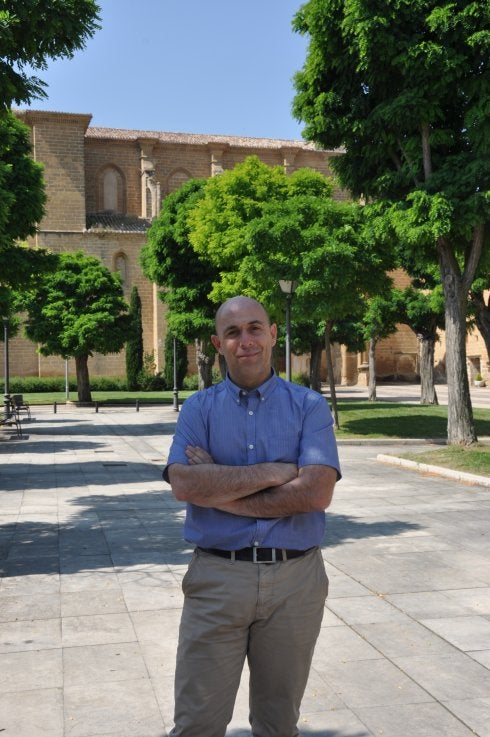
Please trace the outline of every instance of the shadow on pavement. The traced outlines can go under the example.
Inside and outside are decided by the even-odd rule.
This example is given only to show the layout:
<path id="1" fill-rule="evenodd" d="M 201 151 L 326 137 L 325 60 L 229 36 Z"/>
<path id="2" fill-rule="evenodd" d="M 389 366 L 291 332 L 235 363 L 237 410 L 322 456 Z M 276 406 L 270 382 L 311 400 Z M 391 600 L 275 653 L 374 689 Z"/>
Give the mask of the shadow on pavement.
<path id="1" fill-rule="evenodd" d="M 0 525 L 0 561 L 4 576 L 16 576 L 64 572 L 75 573 L 79 571 L 135 566 L 180 564 L 188 562 L 191 545 L 182 539 L 184 506 L 175 500 L 170 491 L 150 491 L 144 493 L 108 495 L 102 494 L 74 497 L 69 503 L 73 508 L 73 515 L 60 524 L 29 521 Z M 383 523 L 367 523 L 346 516 L 329 513 L 328 518 L 328 541 L 323 547 L 355 539 L 384 536 L 393 536 L 418 527 L 412 524 L 394 521 Z"/>

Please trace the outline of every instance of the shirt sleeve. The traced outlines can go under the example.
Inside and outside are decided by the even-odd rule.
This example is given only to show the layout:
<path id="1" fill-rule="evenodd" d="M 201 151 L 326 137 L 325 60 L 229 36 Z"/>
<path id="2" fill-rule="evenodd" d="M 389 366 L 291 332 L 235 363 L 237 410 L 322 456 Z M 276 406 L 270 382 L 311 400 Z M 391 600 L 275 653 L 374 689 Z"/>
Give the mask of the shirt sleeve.
<path id="1" fill-rule="evenodd" d="M 198 446 L 208 451 L 208 435 L 197 394 L 184 401 L 182 406 L 179 415 L 175 432 L 169 452 L 167 463 L 162 473 L 163 478 L 168 482 L 168 470 L 170 466 L 175 463 L 187 465 L 188 461 L 185 451 L 187 446 Z"/>
<path id="2" fill-rule="evenodd" d="M 337 446 L 333 428 L 333 419 L 327 401 L 323 398 L 310 393 L 305 397 L 304 415 L 298 460 L 298 467 L 310 465 L 327 465 L 336 469 L 338 479 L 342 478 Z"/>

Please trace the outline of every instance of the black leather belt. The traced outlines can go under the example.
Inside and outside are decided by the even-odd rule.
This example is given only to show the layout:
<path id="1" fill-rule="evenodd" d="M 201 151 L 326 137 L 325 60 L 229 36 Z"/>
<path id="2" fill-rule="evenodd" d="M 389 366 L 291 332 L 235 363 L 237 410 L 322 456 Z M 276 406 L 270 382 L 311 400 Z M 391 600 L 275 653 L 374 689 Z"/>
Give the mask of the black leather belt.
<path id="1" fill-rule="evenodd" d="M 271 548 L 250 547 L 233 551 L 211 548 L 198 548 L 207 553 L 232 560 L 253 562 L 256 563 L 274 563 L 300 557 L 306 554 L 311 548 L 304 550 L 295 550 L 275 548 Z"/>

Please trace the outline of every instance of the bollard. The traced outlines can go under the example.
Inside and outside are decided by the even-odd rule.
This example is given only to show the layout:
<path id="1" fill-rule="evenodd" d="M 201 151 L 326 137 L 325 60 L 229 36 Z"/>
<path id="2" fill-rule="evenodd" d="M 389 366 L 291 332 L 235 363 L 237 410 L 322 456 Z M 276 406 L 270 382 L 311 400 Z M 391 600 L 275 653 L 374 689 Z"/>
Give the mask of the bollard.
<path id="1" fill-rule="evenodd" d="M 139 401 L 137 398 L 136 403 L 136 412 L 139 412 Z"/>
<path id="2" fill-rule="evenodd" d="M 57 403 L 58 402 L 54 401 L 54 407 L 53 405 L 54 413 L 55 415 L 57 412 Z"/>
<path id="3" fill-rule="evenodd" d="M 97 400 L 95 403 L 95 412 L 98 413 L 99 409 L 99 404 Z"/>

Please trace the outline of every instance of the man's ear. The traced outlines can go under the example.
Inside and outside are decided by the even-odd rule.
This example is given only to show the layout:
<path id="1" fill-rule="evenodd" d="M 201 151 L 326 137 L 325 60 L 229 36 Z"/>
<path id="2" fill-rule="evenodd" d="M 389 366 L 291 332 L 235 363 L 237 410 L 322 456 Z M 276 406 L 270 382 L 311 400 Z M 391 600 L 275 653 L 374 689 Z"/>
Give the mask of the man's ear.
<path id="1" fill-rule="evenodd" d="M 218 353 L 221 353 L 220 345 L 220 341 L 219 336 L 215 335 L 211 335 L 211 341 L 213 345 Z"/>
<path id="2" fill-rule="evenodd" d="M 272 343 L 273 347 L 276 343 L 277 341 L 277 326 L 274 322 L 270 327 L 272 339 Z"/>

